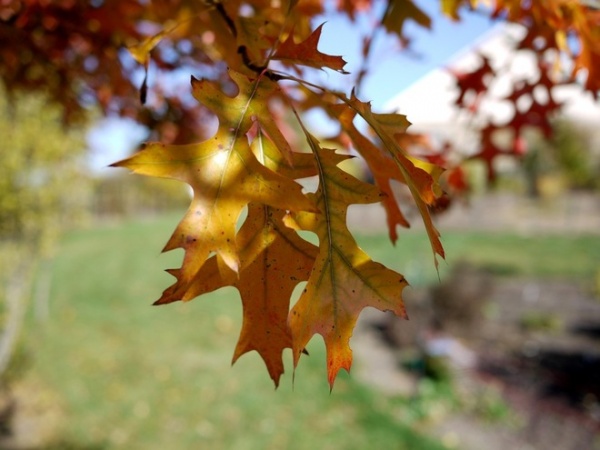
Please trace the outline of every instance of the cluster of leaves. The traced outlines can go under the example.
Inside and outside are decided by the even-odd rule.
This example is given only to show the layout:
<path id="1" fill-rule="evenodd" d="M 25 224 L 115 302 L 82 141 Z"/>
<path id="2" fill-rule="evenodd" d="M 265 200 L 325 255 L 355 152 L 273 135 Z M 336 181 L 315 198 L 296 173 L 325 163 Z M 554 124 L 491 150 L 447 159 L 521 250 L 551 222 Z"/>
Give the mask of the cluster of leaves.
<path id="1" fill-rule="evenodd" d="M 200 143 L 183 145 L 148 144 L 131 158 L 116 164 L 146 175 L 174 178 L 188 183 L 195 193 L 190 208 L 164 249 L 184 248 L 183 267 L 170 271 L 177 281 L 163 293 L 157 304 L 190 299 L 229 284 L 239 289 L 244 307 L 244 323 L 234 359 L 251 350 L 260 352 L 276 385 L 283 371 L 282 350 L 292 347 L 295 365 L 314 333 L 322 334 L 327 347 L 328 377 L 331 386 L 340 368 L 350 369 L 352 358 L 349 341 L 360 311 L 367 306 L 406 315 L 400 294 L 407 283 L 403 276 L 375 262 L 358 247 L 345 222 L 349 205 L 382 202 L 388 211 L 390 233 L 395 241 L 397 225 L 408 225 L 390 187 L 392 179 L 409 186 L 430 235 L 434 256 L 444 253 L 428 209 L 442 193 L 437 183 L 441 171 L 434 165 L 414 159 L 399 146 L 399 138 L 405 134 L 409 123 L 403 115 L 374 113 L 369 105 L 350 95 L 321 88 L 303 78 L 305 67 L 342 71 L 345 63 L 341 57 L 324 54 L 317 49 L 322 27 L 310 31 L 307 14 L 297 14 L 308 22 L 290 20 L 293 11 L 301 5 L 291 4 L 285 9 L 256 8 L 256 15 L 230 15 L 223 7 L 220 13 L 229 30 L 223 44 L 232 46 L 225 54 L 242 56 L 229 64 L 230 83 L 224 86 L 214 81 L 192 79 L 192 94 L 218 117 L 219 126 L 214 136 Z M 374 176 L 376 185 L 363 182 L 340 169 L 337 165 L 350 157 L 326 148 L 305 128 L 300 112 L 318 106 L 341 124 L 340 134 L 329 140 L 343 146 L 350 144 L 364 157 Z M 305 138 L 301 146 L 283 133 L 274 118 L 281 107 L 291 110 Z M 158 39 L 154 35 L 132 50 L 142 63 Z M 295 180 L 317 175 L 319 189 L 306 195 Z M 290 312 L 290 301 L 295 287 L 304 280 L 307 286 Z M 320 242 L 317 247 L 298 236 L 296 229 L 315 233 Z M 368 131 L 358 130 L 354 117 L 359 116 L 370 126 Z M 238 233 L 235 227 L 244 209 L 248 213 Z M 289 67 L 297 76 L 284 71 Z"/>
<path id="2" fill-rule="evenodd" d="M 314 333 L 323 336 L 327 351 L 328 379 L 331 387 L 340 369 L 350 370 L 352 359 L 349 341 L 360 311 L 369 306 L 406 316 L 401 293 L 407 282 L 403 276 L 371 260 L 358 246 L 345 222 L 350 205 L 380 202 L 386 210 L 390 239 L 396 242 L 398 226 L 409 226 L 391 184 L 402 183 L 410 194 L 428 232 L 435 263 L 444 253 L 430 210 L 444 204 L 445 190 L 465 188 L 459 168 L 451 167 L 446 150 L 437 152 L 431 147 L 419 160 L 410 150 L 424 138 L 406 131 L 411 123 L 401 114 L 377 113 L 353 92 L 347 93 L 320 86 L 310 74 L 316 68 L 344 73 L 345 60 L 318 50 L 322 26 L 313 27 L 313 20 L 326 9 L 323 1 L 311 0 L 274 2 L 269 0 L 185 1 L 98 0 L 89 2 L 32 0 L 27 2 L 11 1 L 0 9 L 0 36 L 15 46 L 2 46 L 0 53 L 5 63 L 0 74 L 10 88 L 45 86 L 57 99 L 66 94 L 69 114 L 92 95 L 106 109 L 133 116 L 160 131 L 161 141 L 148 143 L 130 159 L 114 164 L 144 175 L 172 178 L 189 184 L 195 192 L 189 209 L 163 250 L 184 249 L 183 266 L 169 271 L 176 279 L 156 303 L 162 304 L 191 299 L 224 286 L 235 286 L 240 292 L 244 309 L 242 330 L 233 360 L 254 349 L 262 356 L 276 385 L 283 371 L 282 350 L 291 347 L 296 365 Z M 524 126 L 546 127 L 546 115 L 560 106 L 552 100 L 551 89 L 556 82 L 548 68 L 546 54 L 551 51 L 573 62 L 570 81 L 586 71 L 585 88 L 598 90 L 600 45 L 598 12 L 582 2 L 555 0 L 544 2 L 496 1 L 481 13 L 526 25 L 529 31 L 519 46 L 534 50 L 543 70 L 539 83 L 548 90 L 548 102 L 516 113 L 513 121 L 503 125 L 514 130 L 516 149 Z M 403 46 L 411 44 L 404 27 L 410 20 L 428 29 L 432 19 L 412 0 L 340 0 L 332 6 L 352 20 L 366 14 L 377 17 L 373 26 L 395 35 Z M 479 70 L 468 74 L 456 74 L 460 92 L 458 104 L 474 112 L 495 70 L 485 62 Z M 317 107 L 340 125 L 338 134 L 327 141 L 343 152 L 323 147 L 303 122 L 304 113 Z M 183 68 L 203 76 L 191 80 L 191 93 L 197 103 L 177 92 L 178 84 L 147 83 L 151 61 L 172 81 Z M 361 156 L 372 175 L 373 183 L 361 181 L 340 168 L 351 150 Z M 457 21 L 463 8 L 476 8 L 477 0 L 441 0 L 442 11 Z M 491 138 L 497 123 L 483 130 L 480 157 L 491 162 L 497 152 Z M 524 95 L 532 95 L 533 83 L 520 83 L 506 100 L 515 104 Z M 117 59 L 126 59 L 116 48 L 125 45 L 139 65 L 117 69 Z M 141 110 L 132 104 L 135 77 L 141 82 L 140 96 L 151 108 Z M 316 176 L 319 187 L 308 193 L 297 180 Z M 218 118 L 217 130 L 209 134 L 200 126 L 210 116 Z M 363 44 L 363 58 L 367 61 L 374 41 L 367 32 Z M 307 283 L 298 300 L 291 306 L 293 292 L 301 281 Z M 303 239 L 301 231 L 313 232 L 319 240 L 317 246 Z M 365 66 L 355 78 L 360 83 L 369 67 Z M 18 51 L 21 38 L 30 52 Z M 206 139 L 191 144 L 193 134 Z M 287 123 L 294 120 L 297 133 Z"/>
<path id="3" fill-rule="evenodd" d="M 140 109 L 137 91 L 137 65 L 125 56 L 126 48 L 144 39 L 148 32 L 153 33 L 157 27 L 179 19 L 189 10 L 191 2 L 157 1 L 150 6 L 140 0 L 26 0 L 8 0 L 0 3 L 0 75 L 9 93 L 19 90 L 28 91 L 42 91 L 63 107 L 63 121 L 69 125 L 79 125 L 86 120 L 87 110 L 92 106 L 99 107 L 103 113 L 132 118 L 151 129 L 157 137 L 184 142 L 199 137 L 202 128 L 197 125 L 205 118 L 198 107 L 187 107 L 178 96 L 156 89 L 154 93 L 155 109 Z M 183 65 L 197 67 L 208 62 L 202 47 L 193 42 L 188 45 L 171 47 L 153 55 L 153 62 L 163 71 L 171 73 Z"/>
<path id="4" fill-rule="evenodd" d="M 117 164 L 140 174 L 174 178 L 188 183 L 195 191 L 191 206 L 164 249 L 184 248 L 183 267 L 169 272 L 177 278 L 156 303 L 161 304 L 190 299 L 226 285 L 238 287 L 244 306 L 244 323 L 234 359 L 251 350 L 261 353 L 276 384 L 282 372 L 282 349 L 292 347 L 296 365 L 306 345 L 315 332 L 322 335 L 327 346 L 328 378 L 331 386 L 340 368 L 349 369 L 352 361 L 349 341 L 360 310 L 368 306 L 405 315 L 400 292 L 407 283 L 403 276 L 371 260 L 358 246 L 345 223 L 349 205 L 383 201 L 389 210 L 393 231 L 398 223 L 406 223 L 389 189 L 391 179 L 405 183 L 414 195 L 430 235 L 434 252 L 443 256 L 443 249 L 427 208 L 440 192 L 435 179 L 440 175 L 433 165 L 415 161 L 398 145 L 397 136 L 405 133 L 408 123 L 402 115 L 373 113 L 369 104 L 343 94 L 323 91 L 302 79 L 266 69 L 251 77 L 230 69 L 230 75 L 237 88 L 236 96 L 227 96 L 215 82 L 193 79 L 192 88 L 195 98 L 214 112 L 220 121 L 214 136 L 198 144 L 178 145 L 150 143 L 132 157 Z M 340 120 L 345 134 L 370 163 L 382 188 L 361 181 L 340 169 L 337 164 L 350 157 L 325 148 L 304 126 L 297 111 L 309 102 L 318 104 Z M 332 63 L 322 63 L 332 58 L 317 51 L 314 36 L 319 29 L 298 44 L 289 40 L 271 56 L 289 65 L 312 64 L 339 64 L 339 57 Z M 274 124 L 271 104 L 282 101 L 295 112 L 305 136 L 307 152 L 293 151 L 290 143 Z M 379 139 L 380 147 L 354 126 L 353 117 L 358 114 L 366 120 Z M 320 183 L 316 192 L 305 194 L 295 180 L 317 175 Z M 295 287 L 305 280 L 307 286 L 290 312 L 290 300 Z M 304 240 L 294 230 L 311 231 L 319 237 L 318 247 Z M 236 234 L 236 223 L 246 207 L 248 216 Z M 295 84 L 282 86 L 284 80 Z"/>

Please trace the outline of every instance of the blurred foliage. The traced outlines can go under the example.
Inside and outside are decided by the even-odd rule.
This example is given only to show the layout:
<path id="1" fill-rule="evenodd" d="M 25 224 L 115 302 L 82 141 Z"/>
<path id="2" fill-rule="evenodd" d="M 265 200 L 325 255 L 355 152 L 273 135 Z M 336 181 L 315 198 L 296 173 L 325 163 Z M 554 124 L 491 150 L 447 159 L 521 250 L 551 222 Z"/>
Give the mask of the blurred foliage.
<path id="1" fill-rule="evenodd" d="M 560 184 L 569 189 L 579 189 L 592 190 L 600 188 L 600 157 L 594 156 L 591 130 L 567 120 L 557 120 L 553 125 L 553 135 L 551 139 L 545 140 L 537 136 L 532 139 L 531 148 L 524 159 L 523 169 L 527 178 L 529 193 L 535 196 L 542 194 L 552 178 L 555 184 Z"/>
<path id="2" fill-rule="evenodd" d="M 434 322 L 438 328 L 449 331 L 455 336 L 468 336 L 477 335 L 483 323 L 483 309 L 492 289 L 491 277 L 485 271 L 466 261 L 458 261 L 454 264 L 448 278 L 433 287 L 431 291 L 432 308 L 434 315 Z M 433 373 L 439 372 L 439 376 L 443 378 L 444 367 L 436 367 L 440 364 L 434 358 L 431 364 Z"/>
<path id="3" fill-rule="evenodd" d="M 128 174 L 100 178 L 94 181 L 94 193 L 92 205 L 92 212 L 97 217 L 127 217 L 152 213 L 160 211 L 183 210 L 189 205 L 191 192 L 183 184 L 173 180 L 153 178 L 142 178 L 132 177 Z"/>
<path id="4" fill-rule="evenodd" d="M 405 408 L 402 412 L 402 419 L 409 423 L 429 423 L 438 421 L 461 409 L 461 400 L 457 392 L 453 383 L 448 380 L 443 380 L 439 381 L 427 377 L 420 380 L 415 397 L 411 399 L 410 408 Z"/>
<path id="5" fill-rule="evenodd" d="M 19 242 L 31 251 L 45 253 L 50 251 L 60 229 L 77 221 L 85 210 L 89 198 L 91 185 L 88 176 L 82 169 L 82 160 L 85 149 L 85 128 L 67 129 L 63 127 L 61 108 L 48 103 L 42 95 L 14 95 L 16 101 L 8 103 L 5 91 L 0 85 L 0 134 L 2 141 L 0 152 L 0 246 L 10 242 Z"/>
<path id="6" fill-rule="evenodd" d="M 566 178 L 568 183 L 569 187 L 576 189 L 595 189 L 600 187 L 598 177 L 600 174 L 600 161 L 590 158 L 591 153 L 590 148 L 592 146 L 591 137 L 591 132 L 571 122 L 563 120 L 555 123 L 555 132 L 550 144 L 551 153 L 559 168 Z"/>
<path id="7" fill-rule="evenodd" d="M 475 396 L 471 391 L 470 395 L 465 395 L 463 398 L 465 410 L 488 423 L 504 423 L 508 425 L 513 424 L 518 425 L 518 417 L 508 404 L 507 399 L 503 396 L 498 387 L 493 385 L 482 388 Z"/>
<path id="8" fill-rule="evenodd" d="M 13 350 L 9 364 L 4 372 L 0 374 L 0 386 L 6 386 L 15 381 L 23 377 L 25 373 L 29 370 L 32 364 L 32 353 L 25 345 L 22 341 L 18 341 Z"/>
<path id="9" fill-rule="evenodd" d="M 533 311 L 524 315 L 520 319 L 520 325 L 524 330 L 533 332 L 537 331 L 554 332 L 560 331 L 563 327 L 563 322 L 557 313 L 548 313 Z"/>

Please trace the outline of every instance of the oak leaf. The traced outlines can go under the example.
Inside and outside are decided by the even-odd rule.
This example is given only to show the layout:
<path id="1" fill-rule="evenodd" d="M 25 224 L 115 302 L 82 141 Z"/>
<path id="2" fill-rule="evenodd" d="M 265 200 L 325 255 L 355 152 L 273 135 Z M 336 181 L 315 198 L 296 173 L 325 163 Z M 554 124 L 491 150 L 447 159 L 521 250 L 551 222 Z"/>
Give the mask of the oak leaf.
<path id="1" fill-rule="evenodd" d="M 192 94 L 198 101 L 209 109 L 218 117 L 220 128 L 224 130 L 234 130 L 236 139 L 246 134 L 253 125 L 255 121 L 258 122 L 263 132 L 276 146 L 283 155 L 289 158 L 292 150 L 288 142 L 273 119 L 274 115 L 269 108 L 270 101 L 281 93 L 277 84 L 266 77 L 261 77 L 257 79 L 250 78 L 243 74 L 230 70 L 229 75 L 239 90 L 238 96 L 232 98 L 223 93 L 215 83 L 207 80 L 198 80 L 192 77 Z"/>
<path id="2" fill-rule="evenodd" d="M 389 236 L 392 243 L 396 242 L 398 238 L 397 229 L 398 226 L 407 227 L 411 226 L 408 221 L 401 211 L 391 185 L 391 180 L 398 180 L 403 179 L 391 157 L 386 155 L 370 140 L 357 129 L 353 122 L 356 115 L 355 111 L 343 104 L 339 104 L 328 107 L 331 115 L 338 118 L 343 130 L 348 136 L 356 149 L 365 160 L 371 170 L 375 183 L 385 195 L 381 200 L 386 212 L 387 221 Z"/>
<path id="3" fill-rule="evenodd" d="M 490 79 L 494 77 L 495 73 L 488 58 L 483 55 L 480 55 L 482 61 L 480 66 L 476 70 L 469 72 L 459 72 L 453 69 L 449 69 L 450 73 L 455 76 L 457 88 L 459 89 L 459 94 L 455 101 L 456 106 L 467 108 L 473 112 L 477 111 L 483 93 L 487 91 L 490 81 Z M 473 94 L 474 98 L 470 98 L 467 94 Z"/>
<path id="4" fill-rule="evenodd" d="M 140 100 L 142 104 L 145 104 L 147 95 L 148 71 L 151 53 L 154 48 L 167 36 L 171 34 L 183 24 L 189 22 L 189 12 L 185 9 L 180 12 L 180 16 L 173 26 L 167 27 L 155 34 L 147 37 L 139 43 L 128 48 L 130 54 L 134 59 L 137 62 L 143 66 L 144 72 L 144 76 L 142 84 L 140 88 Z"/>
<path id="5" fill-rule="evenodd" d="M 234 272 L 239 272 L 240 260 L 235 238 L 236 224 L 243 209 L 252 201 L 282 209 L 316 211 L 314 204 L 302 194 L 302 187 L 292 180 L 269 169 L 259 162 L 251 149 L 245 134 L 253 124 L 251 117 L 257 115 L 259 121 L 266 108 L 262 104 L 260 81 L 246 82 L 243 75 L 236 74 L 234 78 L 241 91 L 233 98 L 225 95 L 208 82 L 195 82 L 193 87 L 196 98 L 221 102 L 222 109 L 218 110 L 219 128 L 212 138 L 200 143 L 187 145 L 166 145 L 158 143 L 146 144 L 141 151 L 130 158 L 112 165 L 128 168 L 139 174 L 176 179 L 187 183 L 192 187 L 194 194 L 190 207 L 166 245 L 163 252 L 183 247 L 185 254 L 181 269 L 176 272 L 177 282 L 163 293 L 160 303 L 182 298 L 208 257 L 214 252 L 222 262 Z M 257 98 L 261 98 L 261 106 L 255 106 Z M 264 128 L 271 129 L 267 123 Z"/>
<path id="6" fill-rule="evenodd" d="M 407 21 L 411 20 L 425 28 L 430 29 L 432 24 L 431 19 L 428 15 L 411 0 L 389 0 L 387 10 L 382 22 L 383 26 L 391 33 L 396 33 L 402 42 L 406 45 L 409 43 L 409 39 L 404 32 L 404 27 Z"/>
<path id="7" fill-rule="evenodd" d="M 460 17 L 458 11 L 460 7 L 466 0 L 441 0 L 441 7 L 442 13 L 449 17 L 455 21 L 459 21 Z M 475 2 L 470 2 L 473 3 Z"/>
<path id="8" fill-rule="evenodd" d="M 481 130 L 481 148 L 478 153 L 472 156 L 473 159 L 478 158 L 485 164 L 487 171 L 487 178 L 489 182 L 494 182 L 496 178 L 496 172 L 494 166 L 495 159 L 498 157 L 506 154 L 505 150 L 498 146 L 494 139 L 495 134 L 499 131 L 499 127 L 489 123 L 486 127 Z"/>
<path id="9" fill-rule="evenodd" d="M 288 322 L 290 299 L 294 289 L 299 282 L 307 280 L 317 254 L 317 248 L 299 237 L 296 232 L 286 227 L 283 222 L 285 211 L 251 202 L 248 207 L 248 216 L 237 237 L 237 244 L 240 251 L 240 267 L 239 275 L 227 267 L 219 267 L 219 262 L 216 256 L 211 257 L 201 269 L 186 291 L 183 300 L 190 300 L 198 296 L 226 286 L 234 286 L 239 290 L 243 306 L 243 324 L 233 358 L 233 364 L 242 355 L 253 350 L 257 351 L 263 359 L 272 380 L 278 386 L 280 377 L 284 372 L 282 353 L 283 349 L 292 347 L 292 338 Z M 162 304 L 174 301 L 168 296 L 155 303 Z M 178 271 L 171 271 L 176 277 Z"/>
<path id="10" fill-rule="evenodd" d="M 256 225 L 257 229 L 272 229 L 273 241 L 241 271 L 240 276 L 234 285 L 240 292 L 243 304 L 243 324 L 239 339 L 234 353 L 233 362 L 246 352 L 256 350 L 264 360 L 270 375 L 277 387 L 280 375 L 284 372 L 281 352 L 286 348 L 292 348 L 292 337 L 288 323 L 290 299 L 297 284 L 308 279 L 317 254 L 317 247 L 300 238 L 295 231 L 289 229 L 283 223 L 284 210 L 260 206 L 253 214 L 260 223 Z M 241 230 L 243 240 L 246 230 Z"/>
<path id="11" fill-rule="evenodd" d="M 321 212 L 317 214 L 306 212 L 294 213 L 287 223 L 297 228 L 315 232 L 319 238 L 319 253 L 304 291 L 290 313 L 289 323 L 292 330 L 294 362 L 296 367 L 303 350 L 312 336 L 317 333 L 324 337 L 327 353 L 328 380 L 331 388 L 340 369 L 350 370 L 352 362 L 352 353 L 349 342 L 359 314 L 367 306 L 383 310 L 390 310 L 402 317 L 406 317 L 401 295 L 403 289 L 407 284 L 403 276 L 373 261 L 360 249 L 346 225 L 347 209 L 349 205 L 379 202 L 382 195 L 375 186 L 362 182 L 338 168 L 337 164 L 350 157 L 320 147 L 319 142 L 307 132 L 308 142 L 317 160 L 320 182 L 318 190 L 313 196 Z"/>
<path id="12" fill-rule="evenodd" d="M 273 59 L 282 61 L 284 63 L 294 65 L 301 65 L 320 69 L 327 68 L 343 73 L 348 73 L 343 70 L 346 63 L 342 57 L 324 54 L 317 49 L 322 30 L 323 24 L 322 24 L 314 30 L 307 39 L 299 43 L 294 43 L 294 34 L 292 31 L 286 40 L 282 42 L 273 55 Z"/>
<path id="13" fill-rule="evenodd" d="M 292 347 L 292 339 L 287 320 L 292 293 L 298 283 L 307 280 L 317 254 L 317 248 L 299 237 L 296 232 L 286 227 L 283 222 L 284 210 L 253 202 L 248 205 L 248 214 L 235 239 L 240 259 L 239 274 L 220 263 L 216 255 L 208 259 L 188 286 L 186 291 L 174 297 L 171 293 L 172 287 L 156 304 L 170 303 L 177 300 L 187 301 L 226 286 L 235 286 L 240 293 L 243 305 L 243 325 L 233 358 L 233 363 L 246 352 L 256 350 L 264 360 L 268 371 L 277 387 L 283 371 L 282 350 Z M 316 170 L 313 155 L 294 153 L 292 164 L 285 160 L 271 142 L 263 137 L 259 129 L 252 143 L 252 149 L 257 158 L 268 168 L 290 178 L 302 178 L 315 175 Z M 170 270 L 171 274 L 178 278 L 180 270 Z"/>
<path id="14" fill-rule="evenodd" d="M 393 170 L 397 175 L 391 177 L 405 183 L 408 187 L 422 218 L 432 249 L 436 268 L 438 265 L 437 256 L 446 257 L 440 238 L 440 234 L 434 225 L 428 207 L 436 204 L 436 199 L 443 194 L 437 182 L 443 170 L 437 166 L 408 156 L 400 146 L 398 140 L 406 131 L 410 123 L 403 114 L 377 114 L 372 112 L 370 104 L 360 101 L 354 95 L 344 101 L 361 116 L 373 130 L 382 143 L 383 147 L 393 162 L 386 170 Z"/>

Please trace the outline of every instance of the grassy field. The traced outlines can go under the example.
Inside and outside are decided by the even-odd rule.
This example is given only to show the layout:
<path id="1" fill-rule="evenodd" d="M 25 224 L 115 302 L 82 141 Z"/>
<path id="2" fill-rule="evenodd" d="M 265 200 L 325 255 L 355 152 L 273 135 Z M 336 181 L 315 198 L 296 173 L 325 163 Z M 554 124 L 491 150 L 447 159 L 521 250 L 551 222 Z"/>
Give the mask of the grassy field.
<path id="1" fill-rule="evenodd" d="M 484 268 L 497 275 L 562 279 L 591 283 L 599 273 L 600 267 L 600 235 L 543 235 L 527 236 L 514 234 L 474 232 L 467 231 L 459 232 L 454 231 L 442 233 L 442 240 L 446 253 L 446 260 L 439 260 L 439 277 L 444 278 L 458 261 L 465 261 Z M 389 242 L 384 236 L 361 236 L 359 242 L 373 258 L 403 273 L 412 285 L 428 285 L 438 281 L 438 275 L 435 269 L 431 248 L 425 234 L 406 231 L 401 234 L 396 248 L 391 247 Z"/>
<path id="2" fill-rule="evenodd" d="M 150 307 L 171 280 L 161 269 L 178 266 L 181 253 L 159 254 L 178 218 L 171 216 L 158 220 L 100 227 L 68 234 L 56 259 L 45 269 L 52 271 L 48 318 L 42 321 L 30 316 L 25 331 L 25 346 L 34 361 L 27 375 L 61 398 L 59 436 L 83 449 L 299 449 L 442 449 L 440 445 L 421 436 L 399 420 L 400 408 L 410 408 L 410 402 L 390 399 L 359 384 L 352 377 L 341 373 L 331 396 L 326 378 L 322 340 L 314 338 L 309 347 L 311 356 L 303 358 L 292 385 L 291 354 L 285 354 L 288 372 L 283 376 L 279 390 L 275 391 L 260 358 L 254 353 L 243 356 L 232 369 L 230 361 L 239 330 L 241 310 L 237 291 L 228 288 L 186 304 Z M 442 278 L 454 261 L 465 258 L 506 273 L 587 279 L 592 277 L 599 264 L 600 241 L 591 237 L 522 238 L 504 235 L 490 236 L 464 233 L 444 236 L 450 262 L 441 264 Z M 392 248 L 384 237 L 364 236 L 359 242 L 374 258 L 404 273 L 414 285 L 438 280 L 424 235 L 416 234 L 403 236 L 397 249 Z"/>

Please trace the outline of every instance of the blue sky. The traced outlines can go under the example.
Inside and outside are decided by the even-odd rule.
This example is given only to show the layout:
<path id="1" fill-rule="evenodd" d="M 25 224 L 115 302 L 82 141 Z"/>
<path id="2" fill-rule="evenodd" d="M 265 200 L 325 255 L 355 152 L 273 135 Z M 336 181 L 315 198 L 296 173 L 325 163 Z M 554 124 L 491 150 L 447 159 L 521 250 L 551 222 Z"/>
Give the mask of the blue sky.
<path id="1" fill-rule="evenodd" d="M 381 109 L 389 99 L 432 70 L 443 65 L 451 59 L 454 54 L 473 43 L 477 38 L 493 27 L 494 23 L 484 14 L 469 12 L 462 13 L 460 22 L 454 22 L 442 15 L 439 10 L 441 2 L 431 1 L 422 1 L 418 3 L 432 18 L 432 30 L 423 29 L 407 21 L 405 34 L 413 40 L 409 51 L 399 52 L 396 38 L 380 32 L 376 38 L 376 44 L 371 59 L 371 74 L 366 79 L 360 94 L 362 100 L 371 101 L 375 109 Z M 343 56 L 348 63 L 345 69 L 355 74 L 359 69 L 361 36 L 357 36 L 356 27 L 343 16 L 329 17 L 323 29 L 320 51 Z M 350 76 L 346 82 L 340 81 L 343 87 L 351 86 L 354 77 Z"/>
<path id="2" fill-rule="evenodd" d="M 422 29 L 409 22 L 406 26 L 406 34 L 412 38 L 411 52 L 397 52 L 396 39 L 381 32 L 377 35 L 370 65 L 370 74 L 366 79 L 358 95 L 361 100 L 372 102 L 374 110 L 378 111 L 393 97 L 430 71 L 447 63 L 455 53 L 466 47 L 494 25 L 487 16 L 474 13 L 463 13 L 461 22 L 455 23 L 440 14 L 439 9 L 440 2 L 424 1 L 418 3 L 433 18 L 432 30 Z M 341 15 L 335 14 L 322 18 L 326 23 L 323 29 L 319 50 L 325 53 L 343 56 L 348 63 L 346 69 L 352 75 L 344 75 L 328 72 L 321 72 L 319 76 L 323 83 L 342 91 L 349 93 L 360 65 L 360 49 L 365 26 L 357 27 Z M 111 163 L 128 155 L 145 136 L 145 131 L 131 122 L 113 118 L 102 121 L 90 132 L 88 140 L 91 148 L 91 165 L 94 170 L 104 174 L 115 169 L 106 168 Z"/>

